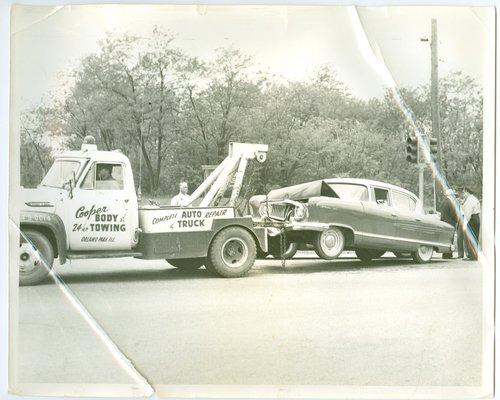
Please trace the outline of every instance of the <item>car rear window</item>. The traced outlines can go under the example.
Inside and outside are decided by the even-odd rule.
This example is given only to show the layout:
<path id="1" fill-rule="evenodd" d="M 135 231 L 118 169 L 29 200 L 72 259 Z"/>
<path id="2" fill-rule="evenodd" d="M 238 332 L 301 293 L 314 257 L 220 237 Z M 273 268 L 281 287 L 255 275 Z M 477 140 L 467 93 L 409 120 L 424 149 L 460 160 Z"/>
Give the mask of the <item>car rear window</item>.
<path id="1" fill-rule="evenodd" d="M 393 196 L 394 206 L 398 209 L 405 211 L 414 211 L 415 209 L 416 204 L 414 200 L 411 197 L 404 193 L 397 191 L 393 191 Z"/>
<path id="2" fill-rule="evenodd" d="M 368 201 L 369 197 L 368 194 L 368 190 L 366 186 L 354 184 L 332 183 L 328 185 L 333 189 L 340 199 L 353 200 L 364 201 Z"/>

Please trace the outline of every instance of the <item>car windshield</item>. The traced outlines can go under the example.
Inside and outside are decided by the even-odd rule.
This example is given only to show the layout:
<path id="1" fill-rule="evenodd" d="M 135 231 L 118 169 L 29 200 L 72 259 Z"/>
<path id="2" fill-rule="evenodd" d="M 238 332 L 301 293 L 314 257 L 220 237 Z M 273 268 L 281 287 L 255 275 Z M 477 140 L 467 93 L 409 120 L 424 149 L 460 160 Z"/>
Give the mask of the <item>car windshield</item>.
<path id="1" fill-rule="evenodd" d="M 368 190 L 366 186 L 355 184 L 331 183 L 329 185 L 339 197 L 341 199 L 349 200 L 368 201 Z"/>
<path id="2" fill-rule="evenodd" d="M 76 175 L 82 162 L 78 160 L 56 160 L 51 167 L 42 181 L 40 185 L 58 188 L 62 188 L 65 183 L 73 176 L 73 172 Z"/>

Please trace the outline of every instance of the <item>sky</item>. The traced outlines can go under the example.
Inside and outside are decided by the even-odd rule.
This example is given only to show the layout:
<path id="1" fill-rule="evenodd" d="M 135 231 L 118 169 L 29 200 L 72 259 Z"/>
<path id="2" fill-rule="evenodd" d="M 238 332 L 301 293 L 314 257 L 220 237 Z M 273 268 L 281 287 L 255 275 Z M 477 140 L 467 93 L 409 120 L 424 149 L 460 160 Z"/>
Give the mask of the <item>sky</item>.
<path id="1" fill-rule="evenodd" d="M 363 52 L 360 37 L 366 38 L 379 62 L 383 63 L 398 86 L 415 86 L 430 82 L 430 42 L 421 42 L 421 38 L 430 38 L 431 19 L 436 17 L 438 24 L 439 73 L 441 77 L 452 71 L 462 71 L 481 81 L 484 77 L 486 52 L 491 50 L 486 39 L 494 35 L 494 9 L 485 7 L 361 7 L 329 6 L 227 6 L 147 5 L 102 5 L 68 6 L 14 6 L 11 19 L 12 85 L 15 106 L 25 109 L 38 106 L 68 83 L 65 76 L 76 67 L 82 58 L 98 50 L 98 42 L 108 33 L 120 34 L 125 32 L 145 38 L 149 37 L 154 26 L 174 34 L 176 38 L 173 44 L 188 54 L 206 60 L 213 59 L 215 48 L 233 46 L 252 56 L 260 68 L 288 80 L 303 80 L 323 65 L 329 65 L 336 71 L 339 79 L 347 85 L 353 95 L 365 99 L 382 96 L 387 83 Z M 359 25 L 352 20 L 358 17 Z"/>

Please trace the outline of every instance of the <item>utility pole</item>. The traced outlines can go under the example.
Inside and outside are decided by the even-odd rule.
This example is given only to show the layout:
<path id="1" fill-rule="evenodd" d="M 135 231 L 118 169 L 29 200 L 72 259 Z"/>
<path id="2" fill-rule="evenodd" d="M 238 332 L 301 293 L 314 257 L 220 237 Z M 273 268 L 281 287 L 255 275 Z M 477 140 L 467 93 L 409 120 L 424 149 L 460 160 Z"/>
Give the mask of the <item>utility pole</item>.
<path id="1" fill-rule="evenodd" d="M 438 43 L 437 20 L 432 18 L 431 23 L 431 106 L 432 128 L 432 137 L 437 138 L 437 162 L 438 166 L 441 166 L 442 158 L 442 153 L 440 125 L 439 96 L 439 87 L 438 80 L 439 82 L 438 69 Z M 437 206 L 436 185 L 436 168 L 433 168 L 433 190 L 434 210 Z"/>
<path id="2" fill-rule="evenodd" d="M 438 164 L 441 165 L 442 154 L 441 153 L 440 117 L 439 106 L 438 70 L 438 53 L 437 24 L 437 20 L 432 18 L 431 25 L 431 100 L 432 131 L 432 136 L 437 139 L 438 155 L 437 153 Z"/>

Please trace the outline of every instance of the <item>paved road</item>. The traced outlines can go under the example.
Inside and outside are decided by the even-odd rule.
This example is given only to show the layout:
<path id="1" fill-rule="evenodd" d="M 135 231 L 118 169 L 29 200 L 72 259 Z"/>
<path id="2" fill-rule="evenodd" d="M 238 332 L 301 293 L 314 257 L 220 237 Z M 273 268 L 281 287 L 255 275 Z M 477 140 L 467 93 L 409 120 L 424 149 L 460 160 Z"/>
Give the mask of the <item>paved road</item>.
<path id="1" fill-rule="evenodd" d="M 425 265 L 414 265 L 409 261 L 385 258 L 368 265 L 346 258 L 332 262 L 303 258 L 288 262 L 285 270 L 274 259 L 258 261 L 248 277 L 237 279 L 210 278 L 203 269 L 189 273 L 174 269 L 163 261 L 148 262 L 127 259 L 78 261 L 56 269 L 73 292 L 121 350 L 150 382 L 169 384 L 205 384 L 402 385 L 478 385 L 481 376 L 481 266 L 475 262 L 435 260 Z M 20 288 L 20 380 L 26 382 L 58 382 L 125 383 L 131 380 L 119 367 L 92 330 L 70 304 L 56 285 L 49 281 L 43 285 Z"/>

